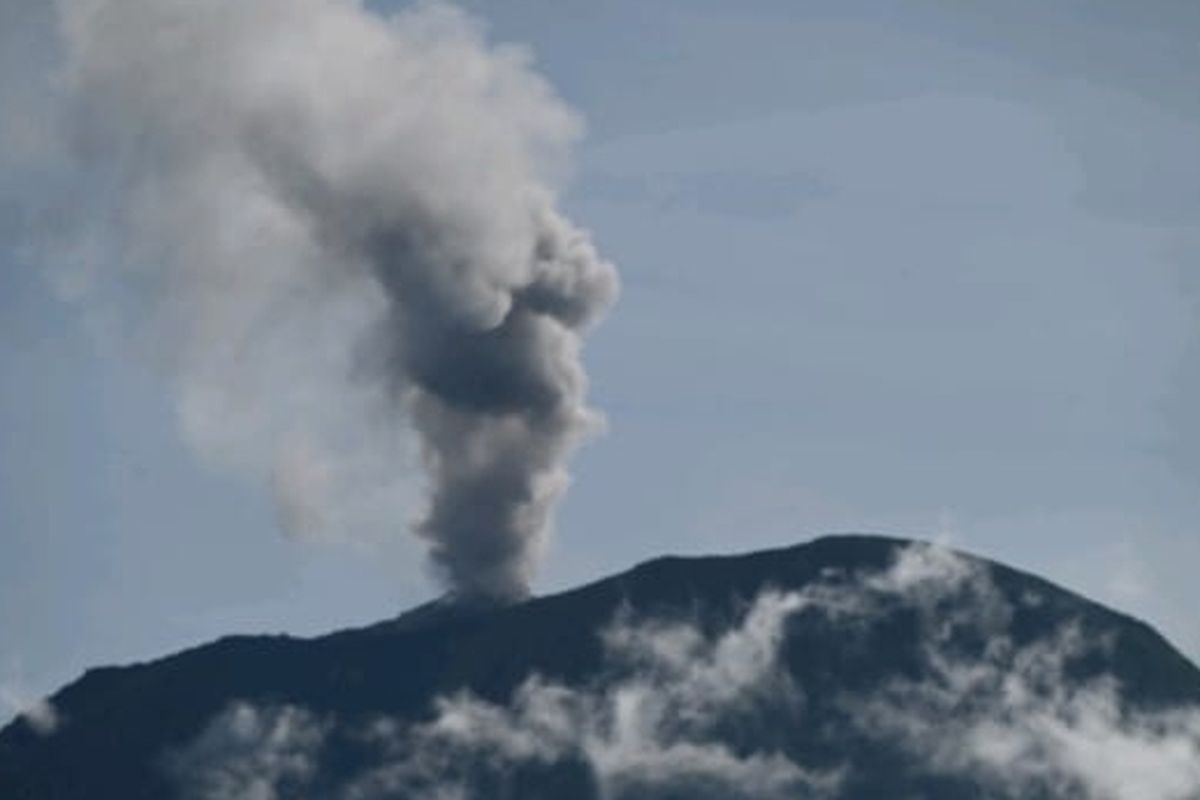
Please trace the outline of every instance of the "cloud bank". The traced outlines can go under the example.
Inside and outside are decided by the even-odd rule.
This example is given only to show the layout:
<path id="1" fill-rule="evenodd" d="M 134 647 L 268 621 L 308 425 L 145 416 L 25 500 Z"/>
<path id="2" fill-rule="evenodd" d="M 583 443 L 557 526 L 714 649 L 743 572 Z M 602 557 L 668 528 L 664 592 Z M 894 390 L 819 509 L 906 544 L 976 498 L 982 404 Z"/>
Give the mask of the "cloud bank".
<path id="1" fill-rule="evenodd" d="M 446 5 L 424 2 L 383 18 L 353 0 L 59 0 L 63 54 L 55 114 L 62 147 L 47 165 L 59 194 L 38 211 L 36 251 L 72 297 L 167 370 L 176 383 L 182 435 L 207 460 L 255 476 L 270 486 L 288 531 L 306 538 L 365 528 L 399 528 L 412 513 L 414 472 L 425 474 L 425 497 L 412 522 L 443 577 L 461 594 L 507 599 L 525 594 L 556 503 L 567 485 L 567 457 L 599 422 L 585 401 L 587 382 L 580 358 L 582 336 L 617 294 L 616 272 L 556 206 L 556 192 L 581 125 L 516 47 L 489 45 L 476 21 Z"/>
<path id="2" fill-rule="evenodd" d="M 830 576 L 796 592 L 764 592 L 735 623 L 715 633 L 686 622 L 618 617 L 602 634 L 609 672 L 587 684 L 571 686 L 531 674 L 506 704 L 490 703 L 466 692 L 437 698 L 424 722 L 385 718 L 355 728 L 352 736 L 373 752 L 361 772 L 332 786 L 318 780 L 329 731 L 343 723 L 297 709 L 238 705 L 215 720 L 199 741 L 175 757 L 181 786 L 220 788 L 193 795 L 200 800 L 288 797 L 261 781 L 272 769 L 247 769 L 246 764 L 287 762 L 301 752 L 303 767 L 289 770 L 322 796 L 362 800 L 387 797 L 468 798 L 519 795 L 521 776 L 554 769 L 570 797 L 837 798 L 852 785 L 857 765 L 849 755 L 835 766 L 806 764 L 786 749 L 787 731 L 815 723 L 806 714 L 807 698 L 790 677 L 783 655 L 790 623 L 802 615 L 821 615 L 852 641 L 901 603 L 916 614 L 923 679 L 895 678 L 864 694 L 834 697 L 844 729 L 904 754 L 919 774 L 957 778 L 988 798 L 1075 797 L 1090 800 L 1188 800 L 1200 794 L 1200 708 L 1147 709 L 1127 703 L 1121 686 L 1108 677 L 1079 678 L 1071 666 L 1107 650 L 1111 642 L 1086 640 L 1072 623 L 1022 645 L 1010 638 L 1010 624 L 1017 609 L 994 584 L 987 569 L 938 547 L 913 546 L 885 570 L 864 575 Z M 961 647 L 964 635 L 983 643 L 981 650 Z M 213 761 L 212 752 L 239 754 Z M 213 748 L 213 739 L 238 746 Z"/>
<path id="3" fill-rule="evenodd" d="M 562 769 L 574 791 L 605 798 L 639 798 L 674 790 L 692 798 L 786 798 L 824 796 L 839 780 L 838 773 L 807 769 L 771 747 L 733 747 L 720 732 L 731 725 L 760 728 L 763 718 L 796 715 L 803 701 L 777 659 L 786 619 L 808 601 L 800 596 L 771 593 L 759 597 L 740 625 L 710 640 L 689 624 L 615 622 L 603 632 L 607 660 L 617 673 L 590 686 L 574 688 L 533 675 L 520 686 L 507 706 L 491 704 L 465 692 L 436 699 L 430 720 L 418 723 L 381 717 L 353 734 L 374 752 L 370 766 L 336 787 L 322 787 L 332 797 L 360 800 L 402 796 L 427 800 L 511 795 L 522 771 Z M 238 703 L 217 718 L 197 741 L 171 759 L 176 776 L 196 800 L 269 800 L 318 786 L 322 747 L 332 723 L 294 706 L 260 708 Z"/>
<path id="4" fill-rule="evenodd" d="M 922 586 L 934 590 L 921 597 L 925 673 L 921 680 L 897 678 L 871 697 L 848 699 L 847 710 L 862 728 L 925 762 L 932 773 L 970 776 L 992 797 L 1080 797 L 1089 800 L 1186 800 L 1200 796 L 1200 707 L 1148 711 L 1125 702 L 1122 686 L 1107 674 L 1081 682 L 1072 672 L 1075 665 L 1110 652 L 1113 643 L 1107 639 L 1089 640 L 1077 625 L 1066 625 L 1032 642 L 1018 645 L 1008 631 L 1014 610 L 978 568 L 959 569 L 965 560 L 911 548 L 888 579 L 898 588 Z M 968 658 L 950 643 L 966 632 L 987 642 L 983 658 Z M 948 608 L 937 603 L 957 581 L 960 601 Z M 912 574 L 937 581 L 911 583 Z M 906 561 L 924 565 L 904 569 Z M 953 580 L 937 580 L 939 571 Z M 911 578 L 895 580 L 907 572 Z"/>

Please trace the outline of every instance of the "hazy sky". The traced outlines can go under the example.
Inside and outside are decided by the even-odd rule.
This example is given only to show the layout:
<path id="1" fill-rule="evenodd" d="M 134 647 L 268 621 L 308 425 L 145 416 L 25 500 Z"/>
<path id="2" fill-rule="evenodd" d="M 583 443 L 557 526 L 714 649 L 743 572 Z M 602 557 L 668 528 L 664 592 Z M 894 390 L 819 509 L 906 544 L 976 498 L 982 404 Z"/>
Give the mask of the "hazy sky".
<path id="1" fill-rule="evenodd" d="M 1200 658 L 1200 411 L 1200 7 L 1192 2 L 701 2 L 590 2 L 469 2 L 496 40 L 528 44 L 540 70 L 589 124 L 577 153 L 567 208 L 621 271 L 623 295 L 585 350 L 594 403 L 608 415 L 608 433 L 584 447 L 536 589 L 548 592 L 613 572 L 658 554 L 729 552 L 793 543 L 825 532 L 862 531 L 933 537 L 1024 567 L 1153 622 L 1194 658 Z M 400 519 L 394 544 L 302 544 L 282 537 L 265 488 L 201 465 L 180 442 L 174 401 L 156 372 L 96 335 L 87 318 L 22 261 L 15 196 L 39 190 L 20 169 L 24 100 L 53 56 L 43 1 L 0 0 L 5 138 L 0 304 L 0 687 L 9 698 L 53 689 L 91 665 L 146 659 L 232 631 L 311 633 L 383 618 L 439 592 Z"/>

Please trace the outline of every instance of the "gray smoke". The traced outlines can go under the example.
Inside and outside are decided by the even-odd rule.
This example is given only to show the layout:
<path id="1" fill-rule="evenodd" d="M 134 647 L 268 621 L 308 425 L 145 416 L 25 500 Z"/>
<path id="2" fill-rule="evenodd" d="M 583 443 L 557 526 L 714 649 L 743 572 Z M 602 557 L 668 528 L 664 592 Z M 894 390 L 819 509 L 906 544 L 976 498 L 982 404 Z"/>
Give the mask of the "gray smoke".
<path id="1" fill-rule="evenodd" d="M 425 506 L 412 522 L 444 578 L 462 595 L 505 599 L 525 594 L 554 506 L 567 485 L 566 460 L 598 421 L 585 402 L 587 383 L 580 361 L 581 336 L 611 303 L 618 287 L 614 269 L 598 257 L 588 238 L 556 209 L 555 190 L 580 125 L 517 48 L 488 46 L 477 23 L 447 5 L 422 3 L 385 18 L 350 0 L 62 0 L 59 5 L 65 56 L 61 79 L 64 185 L 77 200 L 55 209 L 43 253 L 76 296 L 167 367 L 177 382 L 182 432 L 204 457 L 271 481 L 285 527 L 304 536 L 386 521 L 397 527 L 413 460 L 427 475 Z"/>

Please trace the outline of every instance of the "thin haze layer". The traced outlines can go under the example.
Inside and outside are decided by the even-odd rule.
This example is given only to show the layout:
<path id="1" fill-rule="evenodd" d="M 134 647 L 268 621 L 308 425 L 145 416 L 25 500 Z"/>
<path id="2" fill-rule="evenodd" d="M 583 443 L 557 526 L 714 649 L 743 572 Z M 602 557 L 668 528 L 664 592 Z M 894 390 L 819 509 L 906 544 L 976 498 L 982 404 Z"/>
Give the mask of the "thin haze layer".
<path id="1" fill-rule="evenodd" d="M 554 508 L 567 483 L 565 461 L 598 420 L 586 404 L 580 337 L 616 296 L 616 271 L 598 257 L 587 236 L 556 209 L 555 187 L 580 124 L 516 48 L 488 46 L 475 22 L 446 5 L 422 3 L 385 20 L 351 0 L 63 0 L 59 5 L 66 59 L 62 75 L 62 180 L 68 195 L 104 198 L 92 207 L 58 198 L 43 251 L 74 295 L 113 318 L 176 377 L 184 436 L 207 458 L 271 480 L 285 528 L 300 535 L 381 523 L 395 528 L 407 481 L 405 443 L 414 437 L 429 487 L 424 509 L 414 524 L 444 578 L 461 594 L 504 599 L 525 593 Z"/>

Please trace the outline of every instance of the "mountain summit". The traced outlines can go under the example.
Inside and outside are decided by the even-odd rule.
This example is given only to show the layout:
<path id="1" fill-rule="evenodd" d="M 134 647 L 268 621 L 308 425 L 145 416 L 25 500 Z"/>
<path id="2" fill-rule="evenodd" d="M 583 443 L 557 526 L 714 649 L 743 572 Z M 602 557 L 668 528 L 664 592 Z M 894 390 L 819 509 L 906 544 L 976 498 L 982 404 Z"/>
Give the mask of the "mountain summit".
<path id="1" fill-rule="evenodd" d="M 7 800 L 177 797 L 216 800 L 291 798 L 831 798 L 1200 798 L 1200 672 L 1150 627 L 1031 575 L 938 546 L 870 536 L 837 536 L 783 549 L 727 557 L 661 558 L 576 590 L 502 607 L 464 609 L 436 602 L 380 624 L 312 639 L 272 636 L 230 637 L 150 663 L 91 670 L 49 700 L 62 723 L 51 733 L 21 718 L 0 732 L 0 796 Z"/>

